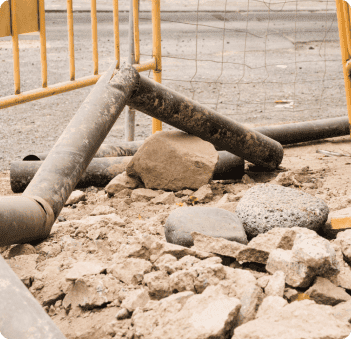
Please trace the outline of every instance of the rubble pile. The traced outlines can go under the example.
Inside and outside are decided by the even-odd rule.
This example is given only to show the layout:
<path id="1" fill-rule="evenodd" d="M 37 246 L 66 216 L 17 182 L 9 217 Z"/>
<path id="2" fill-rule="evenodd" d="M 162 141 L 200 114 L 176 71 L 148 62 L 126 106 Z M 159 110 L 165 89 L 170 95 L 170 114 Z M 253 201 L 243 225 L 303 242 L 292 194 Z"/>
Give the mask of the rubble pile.
<path id="1" fill-rule="evenodd" d="M 258 183 L 246 173 L 242 180 L 211 181 L 203 178 L 202 186 L 195 188 L 182 183 L 176 191 L 163 187 L 150 188 L 153 184 L 144 185 L 142 175 L 132 177 L 125 172 L 119 175 L 104 188 L 90 187 L 81 191 L 74 191 L 53 227 L 50 236 L 40 242 L 2 247 L 0 252 L 17 275 L 44 308 L 68 339 L 108 338 L 149 339 L 171 339 L 175 338 L 196 339 L 330 339 L 345 339 L 351 332 L 351 232 L 346 226 L 335 229 L 331 223 L 328 205 L 319 192 L 323 181 L 307 167 L 297 171 L 274 171 Z M 175 184 L 167 166 L 163 177 L 166 184 Z M 331 214 L 336 218 L 347 215 L 347 211 L 334 208 Z M 132 167 L 137 171 L 137 162 Z"/>

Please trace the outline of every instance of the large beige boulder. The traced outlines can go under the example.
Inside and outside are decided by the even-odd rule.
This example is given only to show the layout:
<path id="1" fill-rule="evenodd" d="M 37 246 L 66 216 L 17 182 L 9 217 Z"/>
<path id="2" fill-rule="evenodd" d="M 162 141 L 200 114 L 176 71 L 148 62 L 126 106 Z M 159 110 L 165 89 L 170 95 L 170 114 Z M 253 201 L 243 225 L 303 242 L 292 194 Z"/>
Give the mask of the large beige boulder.
<path id="1" fill-rule="evenodd" d="M 213 145 L 199 138 L 180 131 L 164 131 L 158 132 L 147 138 L 142 146 L 138 150 L 127 167 L 127 174 L 133 177 L 140 178 L 143 182 L 146 188 L 177 191 L 188 188 L 193 190 L 198 189 L 202 186 L 208 184 L 213 175 L 218 158 L 218 154 Z"/>

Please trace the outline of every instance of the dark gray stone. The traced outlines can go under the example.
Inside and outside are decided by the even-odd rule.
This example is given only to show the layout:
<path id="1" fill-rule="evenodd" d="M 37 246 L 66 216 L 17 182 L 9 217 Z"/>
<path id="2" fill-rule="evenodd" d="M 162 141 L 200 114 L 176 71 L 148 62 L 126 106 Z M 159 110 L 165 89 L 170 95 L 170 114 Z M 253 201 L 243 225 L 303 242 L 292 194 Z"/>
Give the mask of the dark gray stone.
<path id="1" fill-rule="evenodd" d="M 246 235 L 242 224 L 239 218 L 235 214 L 219 208 L 207 207 L 184 207 L 174 210 L 169 216 L 165 224 L 165 234 L 167 242 L 187 247 L 195 245 L 191 236 L 191 232 L 198 232 L 211 237 L 222 238 L 244 244 L 248 243 Z"/>
<path id="2" fill-rule="evenodd" d="M 236 213 L 243 223 L 244 228 L 249 238 L 266 232 L 276 227 L 286 228 L 297 227 L 304 227 L 316 231 L 327 221 L 329 210 L 327 204 L 322 200 L 304 192 L 294 189 L 277 185 L 265 184 L 258 184 L 247 191 L 239 202 L 236 209 Z"/>

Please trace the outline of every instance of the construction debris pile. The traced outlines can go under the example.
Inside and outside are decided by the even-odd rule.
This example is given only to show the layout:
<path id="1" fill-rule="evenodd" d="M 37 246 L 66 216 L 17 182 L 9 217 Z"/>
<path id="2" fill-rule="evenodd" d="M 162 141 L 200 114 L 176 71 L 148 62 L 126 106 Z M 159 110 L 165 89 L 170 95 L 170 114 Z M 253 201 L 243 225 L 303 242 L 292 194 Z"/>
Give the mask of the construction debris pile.
<path id="1" fill-rule="evenodd" d="M 305 338 L 346 338 L 351 330 L 351 230 L 341 229 L 335 230 L 327 220 L 329 211 L 325 200 L 332 201 L 328 195 L 317 198 L 328 175 L 322 170 L 313 171 L 308 166 L 294 171 L 279 170 L 265 173 L 256 173 L 247 169 L 242 179 L 214 181 L 210 179 L 218 158 L 217 152 L 205 150 L 214 146 L 197 139 L 202 155 L 191 155 L 193 150 L 179 143 L 170 143 L 171 138 L 178 139 L 180 133 L 162 132 L 148 138 L 123 173 L 118 175 L 103 189 L 92 187 L 74 191 L 67 202 L 47 239 L 36 244 L 13 245 L 1 248 L 3 257 L 48 313 L 67 338 L 170 338 L 231 338 L 235 339 L 276 338 L 300 339 Z M 150 157 L 150 165 L 156 166 L 154 171 L 140 168 L 138 159 L 150 154 L 147 146 L 156 138 L 163 139 L 158 156 L 163 160 L 162 149 L 172 153 L 171 159 L 163 161 L 158 168 Z M 187 188 L 192 172 L 209 163 L 205 175 L 194 177 L 192 189 Z M 159 177 L 165 188 L 159 187 L 148 188 L 156 183 L 152 176 Z M 181 154 L 186 160 L 181 162 L 176 154 Z M 337 207 L 345 207 L 339 198 Z M 179 185 L 171 191 L 168 185 Z M 332 215 L 343 213 L 334 209 Z M 177 162 L 175 168 L 168 165 Z"/>
<path id="2" fill-rule="evenodd" d="M 150 339 L 345 339 L 351 331 L 351 231 L 349 223 L 351 212 L 347 207 L 351 201 L 348 184 L 339 179 L 334 173 L 345 171 L 350 162 L 326 160 L 317 152 L 302 154 L 301 150 L 286 149 L 276 140 L 239 124 L 140 75 L 130 66 L 115 72 L 114 64 L 100 80 L 48 155 L 41 155 L 37 160 L 46 159 L 39 167 L 34 161 L 13 165 L 14 175 L 10 177 L 13 190 L 24 191 L 23 195 L 0 198 L 0 253 L 31 293 L 21 285 L 10 313 L 0 306 L 0 313 L 11 322 L 11 331 L 28 335 L 28 327 L 41 339 L 37 333 L 40 326 L 22 320 L 31 312 L 27 301 L 36 299 L 68 339 L 109 338 Z M 182 130 L 170 132 L 157 132 L 129 153 L 116 148 L 117 156 L 103 165 L 93 157 L 126 104 Z M 0 299 L 11 294 L 12 272 L 0 257 L 6 279 L 0 281 Z M 45 330 L 56 328 L 42 308 L 33 306 L 37 315 L 33 318 L 38 324 L 45 318 Z M 75 185 L 92 181 L 98 184 L 74 191 Z M 100 177 L 110 179 L 102 187 Z M 17 306 L 22 313 L 13 312 Z"/>

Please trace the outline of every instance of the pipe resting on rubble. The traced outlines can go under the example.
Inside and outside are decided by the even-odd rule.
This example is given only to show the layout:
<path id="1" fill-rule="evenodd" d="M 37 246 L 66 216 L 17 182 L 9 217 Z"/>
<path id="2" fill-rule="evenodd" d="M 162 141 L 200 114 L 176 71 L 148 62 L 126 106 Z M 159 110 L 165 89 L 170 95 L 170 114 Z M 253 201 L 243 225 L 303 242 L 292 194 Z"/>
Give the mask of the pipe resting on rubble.
<path id="1" fill-rule="evenodd" d="M 94 158 L 89 165 L 77 184 L 75 188 L 85 188 L 90 186 L 103 187 L 107 185 L 114 177 L 125 171 L 127 166 L 132 159 L 131 155 L 126 157 L 116 157 Z M 14 193 L 19 193 L 23 192 L 39 169 L 43 162 L 41 161 L 17 161 L 11 163 L 10 176 L 10 180 L 11 188 Z M 241 178 L 244 173 L 244 160 L 226 151 L 218 151 L 219 159 L 215 167 L 213 180 L 235 179 Z"/>
<path id="2" fill-rule="evenodd" d="M 101 77 L 79 109 L 54 146 L 21 197 L 1 197 L 0 202 L 0 246 L 31 241 L 46 238 L 50 233 L 53 224 L 71 193 L 91 161 L 94 155 L 121 113 L 138 82 L 139 74 L 132 66 L 123 67 L 114 75 L 116 64 L 115 62 L 106 73 Z"/>
<path id="3" fill-rule="evenodd" d="M 119 141 L 117 145 L 106 144 L 102 144 L 94 156 L 94 158 L 113 157 L 131 156 L 135 154 L 140 146 L 143 144 L 144 140 L 139 141 L 123 142 Z M 46 159 L 48 152 L 41 153 L 37 153 L 26 155 L 23 159 L 23 161 L 41 161 Z"/>
<path id="4" fill-rule="evenodd" d="M 229 152 L 255 164 L 271 169 L 275 169 L 282 161 L 284 152 L 282 146 L 276 141 L 256 131 L 234 121 L 201 104 L 186 97 L 158 83 L 153 81 L 142 75 L 140 75 L 139 83 L 136 90 L 127 102 L 127 105 L 150 116 L 166 123 L 183 131 L 196 136 L 211 143 L 216 147 Z"/>

